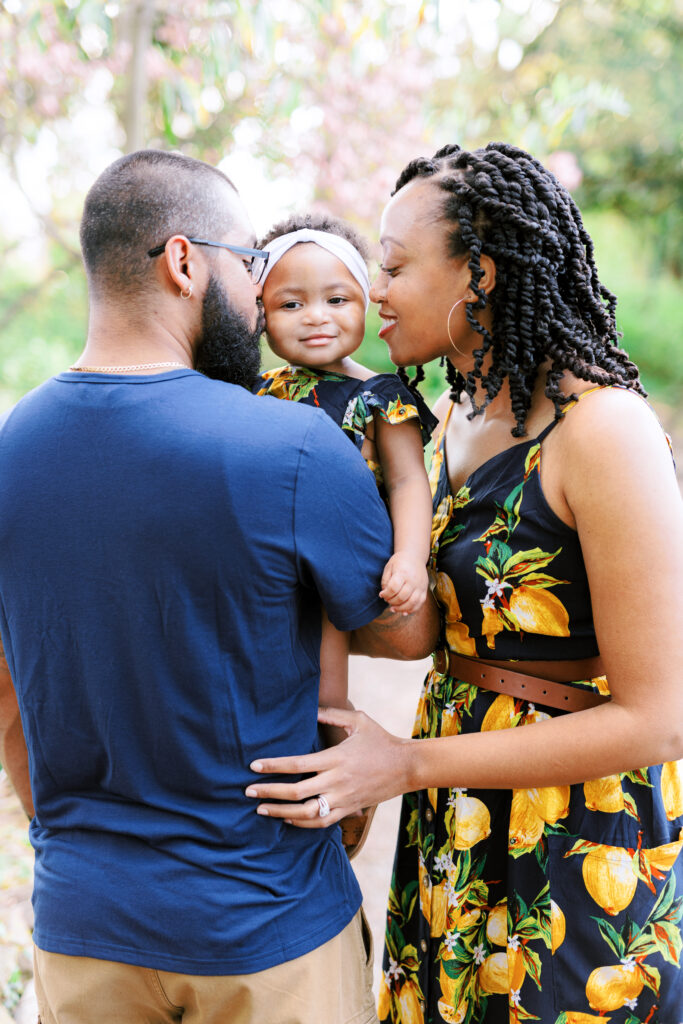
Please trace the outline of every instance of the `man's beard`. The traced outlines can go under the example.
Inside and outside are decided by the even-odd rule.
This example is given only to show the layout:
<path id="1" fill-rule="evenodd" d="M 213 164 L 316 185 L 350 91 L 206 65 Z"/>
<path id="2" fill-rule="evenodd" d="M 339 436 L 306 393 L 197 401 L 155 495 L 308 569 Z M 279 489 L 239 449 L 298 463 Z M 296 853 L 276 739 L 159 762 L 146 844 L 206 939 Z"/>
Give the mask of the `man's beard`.
<path id="1" fill-rule="evenodd" d="M 208 377 L 241 386 L 251 390 L 260 370 L 260 339 L 264 325 L 264 315 L 260 307 L 256 328 L 252 330 L 246 318 L 231 306 L 226 291 L 216 277 L 211 274 L 203 300 L 201 326 L 196 352 L 196 369 Z"/>

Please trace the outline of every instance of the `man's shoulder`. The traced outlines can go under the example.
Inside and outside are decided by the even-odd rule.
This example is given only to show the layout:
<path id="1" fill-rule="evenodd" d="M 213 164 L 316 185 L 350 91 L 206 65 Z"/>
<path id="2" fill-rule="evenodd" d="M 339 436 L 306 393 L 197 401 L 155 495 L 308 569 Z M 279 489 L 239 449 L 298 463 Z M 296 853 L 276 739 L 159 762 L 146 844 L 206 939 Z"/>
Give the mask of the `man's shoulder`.
<path id="1" fill-rule="evenodd" d="M 51 389 L 53 384 L 54 378 L 50 378 L 33 389 L 28 392 L 9 408 L 0 412 L 0 432 L 10 423 L 10 420 L 16 420 L 17 416 L 38 407 Z"/>

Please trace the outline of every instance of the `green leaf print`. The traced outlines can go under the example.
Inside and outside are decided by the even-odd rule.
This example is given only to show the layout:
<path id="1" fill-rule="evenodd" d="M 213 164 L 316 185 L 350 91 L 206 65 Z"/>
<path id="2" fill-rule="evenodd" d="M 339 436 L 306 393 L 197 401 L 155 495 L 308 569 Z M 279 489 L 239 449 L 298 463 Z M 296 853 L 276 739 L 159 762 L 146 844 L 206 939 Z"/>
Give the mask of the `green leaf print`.
<path id="1" fill-rule="evenodd" d="M 552 553 L 542 551 L 539 547 L 525 551 L 517 552 L 509 556 L 502 568 L 503 575 L 523 576 L 534 570 L 543 568 L 550 564 L 557 556 L 561 552 L 561 548 Z"/>
<path id="2" fill-rule="evenodd" d="M 411 812 L 406 828 L 407 839 L 406 846 L 408 847 L 416 845 L 419 839 L 419 831 L 420 825 L 419 814 L 419 810 L 416 806 Z"/>
<path id="3" fill-rule="evenodd" d="M 625 955 L 626 945 L 623 938 L 611 924 L 603 918 L 591 917 L 596 922 L 604 940 L 620 961 Z"/>
<path id="4" fill-rule="evenodd" d="M 541 961 L 538 954 L 527 946 L 523 944 L 522 949 L 525 966 L 527 974 L 531 977 L 539 991 L 541 991 Z"/>
<path id="5" fill-rule="evenodd" d="M 490 559 L 498 566 L 502 567 L 499 571 L 504 573 L 504 565 L 514 558 L 512 550 L 507 544 L 495 539 L 494 539 L 491 544 L 488 554 Z"/>
<path id="6" fill-rule="evenodd" d="M 419 892 L 418 884 L 417 880 L 413 880 L 402 890 L 401 897 L 401 908 L 403 919 L 407 920 L 411 917 Z"/>
<path id="7" fill-rule="evenodd" d="M 525 1009 L 521 1005 L 517 1005 L 514 1012 L 515 1016 L 514 1020 L 541 1020 L 538 1016 L 531 1013 Z"/>

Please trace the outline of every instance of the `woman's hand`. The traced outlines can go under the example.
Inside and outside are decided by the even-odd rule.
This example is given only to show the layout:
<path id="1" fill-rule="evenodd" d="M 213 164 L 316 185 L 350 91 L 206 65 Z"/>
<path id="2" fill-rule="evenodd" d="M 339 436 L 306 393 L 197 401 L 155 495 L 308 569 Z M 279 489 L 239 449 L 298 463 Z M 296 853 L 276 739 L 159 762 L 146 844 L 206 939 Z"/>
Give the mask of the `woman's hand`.
<path id="1" fill-rule="evenodd" d="M 349 737 L 337 746 L 308 755 L 264 759 L 251 763 L 251 769 L 261 774 L 315 774 L 311 777 L 295 783 L 254 783 L 247 788 L 246 795 L 264 801 L 257 808 L 257 813 L 284 819 L 297 827 L 312 828 L 327 827 L 367 806 L 389 799 L 411 789 L 408 773 L 409 752 L 414 742 L 391 735 L 363 712 L 320 707 L 318 716 L 319 722 L 344 728 Z M 330 814 L 320 818 L 319 795 L 324 795 L 330 808 Z"/>

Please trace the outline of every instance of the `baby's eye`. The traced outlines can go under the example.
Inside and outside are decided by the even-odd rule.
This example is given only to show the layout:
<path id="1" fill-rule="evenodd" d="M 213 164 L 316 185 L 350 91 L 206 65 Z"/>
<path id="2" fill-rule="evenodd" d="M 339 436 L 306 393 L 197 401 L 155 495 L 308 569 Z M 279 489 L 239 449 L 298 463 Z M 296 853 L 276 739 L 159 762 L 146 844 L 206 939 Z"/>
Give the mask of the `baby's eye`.
<path id="1" fill-rule="evenodd" d="M 336 304 L 340 305 L 345 303 L 349 300 L 345 297 L 341 296 L 334 296 L 328 299 L 329 304 Z"/>
<path id="2" fill-rule="evenodd" d="M 281 309 L 297 309 L 301 307 L 301 303 L 295 300 L 290 300 L 282 304 Z"/>

